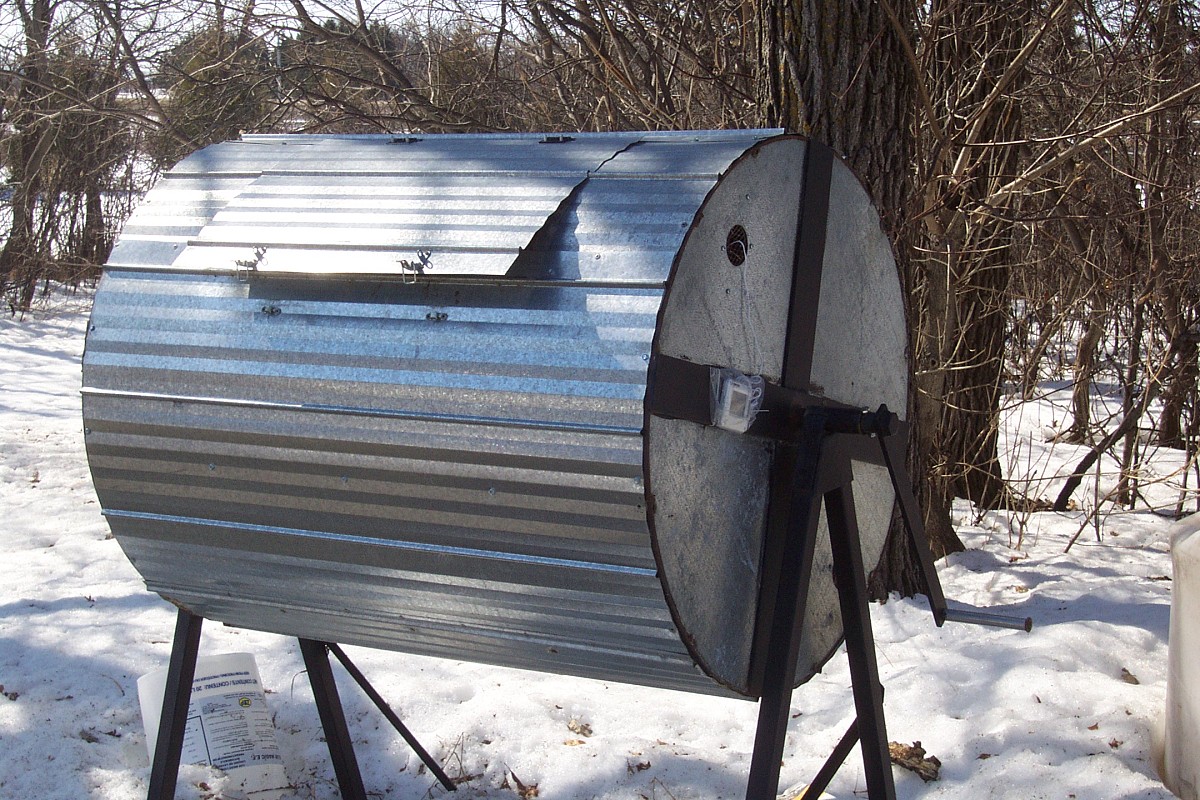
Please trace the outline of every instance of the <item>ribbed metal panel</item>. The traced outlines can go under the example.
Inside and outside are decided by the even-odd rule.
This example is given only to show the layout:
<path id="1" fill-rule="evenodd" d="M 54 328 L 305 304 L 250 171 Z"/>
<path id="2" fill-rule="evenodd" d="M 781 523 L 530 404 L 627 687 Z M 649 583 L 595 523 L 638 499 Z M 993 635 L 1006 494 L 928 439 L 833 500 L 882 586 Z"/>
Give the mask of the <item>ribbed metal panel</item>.
<path id="1" fill-rule="evenodd" d="M 526 134 L 481 137 L 452 134 L 407 136 L 248 136 L 239 141 L 211 147 L 190 156 L 172 170 L 174 174 L 230 175 L 269 172 L 299 175 L 314 173 L 400 175 L 509 173 L 513 175 L 584 174 L 646 136 L 640 133 L 604 133 L 600 134 L 572 134 L 566 137 Z M 721 138 L 746 140 L 745 133 Z M 681 136 L 667 137 L 681 142 Z"/>
<path id="2" fill-rule="evenodd" d="M 111 526 L 148 585 L 206 616 L 250 627 L 329 634 L 328 638 L 547 669 L 567 669 L 612 678 L 632 672 L 653 683 L 700 683 L 666 611 L 646 530 L 639 436 L 645 361 L 660 295 L 656 290 L 460 286 L 447 319 L 432 318 L 427 288 L 402 285 L 343 287 L 341 298 L 325 303 L 307 297 L 316 287 L 305 282 L 285 301 L 283 285 L 272 286 L 275 315 L 264 314 L 256 289 L 231 277 L 109 270 L 97 298 L 87 350 L 86 418 L 89 459 Z"/>
<path id="3" fill-rule="evenodd" d="M 127 227 L 97 293 L 84 363 L 84 412 L 88 453 L 99 497 L 117 538 L 152 589 L 210 619 L 295 635 L 704 692 L 728 693 L 694 665 L 665 601 L 647 524 L 642 429 L 647 362 L 667 276 L 684 236 L 720 173 L 765 132 L 696 135 L 599 135 L 551 145 L 535 137 L 429 137 L 411 144 L 380 137 L 267 137 L 209 148 L 184 162 L 155 188 Z M 434 251 L 422 275 L 396 267 L 426 247 Z M 234 263 L 256 247 L 267 251 L 252 268 Z"/>
<path id="4" fill-rule="evenodd" d="M 296 273 L 448 276 L 463 275 L 503 275 L 563 203 L 580 215 L 577 243 L 559 242 L 553 247 L 582 261 L 609 258 L 612 263 L 579 265 L 567 279 L 662 279 L 700 201 L 721 172 L 756 138 L 734 132 L 683 136 L 623 134 L 580 134 L 551 144 L 542 136 L 472 137 L 446 135 L 409 139 L 394 137 L 254 137 L 209 148 L 186 159 L 169 174 L 129 222 L 109 261 L 115 267 L 171 266 L 177 269 L 224 272 L 248 270 Z M 660 253 L 650 269 L 635 254 L 648 249 Z"/>

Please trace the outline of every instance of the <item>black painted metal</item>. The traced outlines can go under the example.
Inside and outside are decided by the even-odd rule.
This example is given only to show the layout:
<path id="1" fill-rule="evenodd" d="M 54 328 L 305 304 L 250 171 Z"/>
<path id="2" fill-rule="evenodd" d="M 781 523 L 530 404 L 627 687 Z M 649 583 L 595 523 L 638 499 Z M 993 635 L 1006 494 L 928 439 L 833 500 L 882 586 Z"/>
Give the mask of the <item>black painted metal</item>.
<path id="1" fill-rule="evenodd" d="M 821 457 L 832 409 L 821 406 L 808 395 L 822 276 L 834 154 L 827 146 L 810 141 L 807 148 L 792 273 L 792 286 L 781 383 L 766 400 L 773 405 L 787 407 L 787 412 L 762 415 L 773 429 L 754 432 L 790 440 L 799 429 L 799 446 L 778 445 L 772 470 L 755 639 L 751 665 L 751 684 L 761 698 L 759 719 L 746 796 L 748 800 L 773 800 L 776 794 L 790 706 L 794 669 L 816 541 L 822 474 L 828 467 Z"/>
<path id="2" fill-rule="evenodd" d="M 851 723 L 847 730 L 839 741 L 822 767 L 802 792 L 793 800 L 817 800 L 827 787 L 855 746 L 858 742 L 858 723 L 856 718 Z"/>
<path id="3" fill-rule="evenodd" d="M 829 147 L 811 139 L 807 144 L 795 251 L 793 257 L 793 281 L 782 377 L 782 384 L 788 388 L 804 390 L 810 389 L 811 370 L 824 261 L 831 179 L 835 155 Z"/>
<path id="4" fill-rule="evenodd" d="M 895 796 L 877 665 L 869 613 L 865 571 L 853 503 L 851 461 L 845 443 L 857 437 L 837 432 L 851 429 L 860 436 L 870 431 L 857 429 L 858 423 L 834 410 L 817 407 L 807 410 L 793 470 L 787 537 L 779 554 L 778 578 L 772 599 L 758 723 L 746 796 L 747 800 L 775 800 L 789 717 L 794 672 L 823 499 L 832 551 L 835 577 L 844 628 L 857 716 L 853 732 L 861 747 L 870 800 L 894 800 Z M 853 746 L 844 738 L 817 776 L 826 786 Z M 871 424 L 883 424 L 885 416 L 862 415 Z"/>
<path id="5" fill-rule="evenodd" d="M 789 535 L 784 538 L 778 560 L 778 574 L 770 612 L 771 625 L 767 633 L 758 722 L 746 794 L 747 800 L 774 800 L 778 790 L 779 775 L 789 718 L 795 666 L 816 544 L 817 524 L 821 506 L 819 488 L 822 466 L 822 443 L 825 437 L 825 417 L 822 409 L 815 409 L 805 417 L 802 439 L 793 470 L 787 528 Z"/>
<path id="6" fill-rule="evenodd" d="M 870 800 L 894 800 L 895 794 L 883 708 L 883 693 L 877 667 L 859 533 L 849 481 L 845 481 L 826 493 L 825 498 L 833 557 L 834 580 L 837 585 L 857 716 L 859 739 Z M 849 469 L 849 460 L 842 457 L 841 461 Z"/>
<path id="7" fill-rule="evenodd" d="M 655 353 L 649 365 L 646 396 L 649 413 L 668 419 L 679 419 L 706 426 L 713 424 L 710 394 L 710 367 L 659 353 Z"/>
<path id="8" fill-rule="evenodd" d="M 321 723 L 324 730 L 335 773 L 343 800 L 363 800 L 367 797 L 328 657 L 329 644 L 301 638 L 299 642 L 302 656 L 308 673 Z"/>
<path id="9" fill-rule="evenodd" d="M 400 734 L 445 789 L 452 791 L 456 788 L 451 779 L 411 733 L 394 711 L 338 645 L 300 638 L 299 643 L 343 800 L 366 800 L 366 793 L 328 658 L 331 652 Z M 173 643 L 147 800 L 174 800 L 192 687 L 198 654 L 203 618 L 180 608 Z"/>
<path id="10" fill-rule="evenodd" d="M 178 614 L 169 665 L 147 797 L 151 800 L 174 800 L 192 687 L 199 647 L 203 619 L 180 607 Z"/>
<path id="11" fill-rule="evenodd" d="M 829 195 L 834 158 L 833 150 L 818 142 L 808 141 L 805 153 L 804 181 L 801 192 L 792 269 L 792 284 L 781 380 L 782 387 L 803 392 L 809 389 L 828 219 Z M 756 624 L 750 661 L 750 688 L 761 696 L 768 667 L 773 616 L 776 609 L 781 560 L 791 528 L 789 490 L 797 449 L 780 445 L 776 450 L 772 466 Z"/>
<path id="12" fill-rule="evenodd" d="M 926 586 L 926 592 L 935 621 L 939 627 L 948 621 L 1031 632 L 1033 625 L 1032 618 L 986 612 L 975 609 L 949 608 L 938 577 L 923 520 L 905 464 L 905 452 L 909 427 L 906 423 L 899 423 L 894 433 L 879 436 L 880 449 L 895 491 L 903 522 L 916 552 Z M 886 407 L 881 405 L 880 412 L 886 412 Z"/>
<path id="13" fill-rule="evenodd" d="M 811 405 L 803 411 L 803 424 L 792 473 L 786 542 L 768 557 L 779 558 L 770 608 L 762 610 L 771 619 L 766 649 L 758 726 L 746 800 L 773 800 L 776 796 L 792 692 L 791 666 L 795 660 L 813 556 L 822 499 L 827 521 L 857 717 L 802 796 L 803 800 L 818 797 L 858 742 L 861 748 L 869 800 L 896 800 L 883 707 L 883 689 L 878 672 L 858 526 L 853 503 L 851 458 L 855 441 L 870 435 L 878 437 L 883 462 L 888 468 L 909 536 L 921 559 L 931 607 L 939 626 L 947 619 L 1028 629 L 1032 621 L 975 612 L 948 611 L 903 459 L 907 430 L 884 405 L 873 413 Z"/>
<path id="14" fill-rule="evenodd" d="M 940 627 L 945 623 L 947 612 L 947 603 L 937 574 L 919 506 L 915 497 L 907 471 L 905 457 L 909 426 L 903 422 L 893 435 L 879 436 L 880 450 L 889 472 L 903 523 L 916 552 L 926 587 L 926 593 L 936 625 Z"/>
<path id="15" fill-rule="evenodd" d="M 796 441 L 800 436 L 806 409 L 820 407 L 827 410 L 827 431 L 839 433 L 890 435 L 901 424 L 897 416 L 883 406 L 877 411 L 869 411 L 781 385 L 764 379 L 761 412 L 744 434 L 783 442 Z M 712 372 L 720 367 L 696 363 L 657 353 L 650 367 L 650 388 L 646 396 L 650 413 L 663 418 L 679 419 L 706 426 L 713 425 L 710 390 Z M 886 464 L 877 448 L 864 439 L 852 454 L 855 459 L 882 465 Z"/>
<path id="16" fill-rule="evenodd" d="M 456 791 L 456 786 L 435 759 L 431 756 L 414 736 L 396 713 L 337 644 L 328 644 L 329 650 L 338 660 L 350 675 L 367 695 L 441 784 L 447 791 Z"/>

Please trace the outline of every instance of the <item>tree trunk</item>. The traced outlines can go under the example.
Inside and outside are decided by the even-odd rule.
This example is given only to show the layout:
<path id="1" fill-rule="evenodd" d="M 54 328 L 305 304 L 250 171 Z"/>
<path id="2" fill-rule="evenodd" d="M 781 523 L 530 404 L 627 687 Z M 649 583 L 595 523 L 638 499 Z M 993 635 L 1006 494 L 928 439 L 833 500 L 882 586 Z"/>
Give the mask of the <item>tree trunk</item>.
<path id="1" fill-rule="evenodd" d="M 1016 59 L 1026 42 L 1036 4 L 1030 0 L 997 3 L 992 0 L 935 0 L 930 9 L 923 53 L 929 64 L 934 111 L 947 126 L 942 140 L 931 148 L 941 156 L 927 169 L 932 178 L 927 194 L 934 204 L 925 216 L 930 241 L 918 263 L 925 312 L 921 315 L 923 334 L 916 351 L 918 372 L 928 377 L 917 404 L 934 406 L 922 414 L 937 419 L 942 432 L 932 458 L 942 467 L 935 479 L 950 484 L 936 493 L 958 495 L 984 507 L 999 507 L 1010 502 L 998 459 L 999 404 L 1005 366 L 1005 338 L 1010 299 L 1009 288 L 1014 239 L 1005 204 L 998 206 L 989 199 L 1019 173 L 1019 153 L 1015 143 L 1023 132 L 1017 96 L 1025 80 L 1025 70 Z"/>
<path id="2" fill-rule="evenodd" d="M 1164 408 L 1160 420 L 1159 442 L 1169 446 L 1183 448 L 1181 416 L 1187 400 L 1196 390 L 1196 336 L 1189 326 L 1195 322 L 1195 309 L 1189 308 L 1188 295 L 1195 296 L 1194 279 L 1190 265 L 1181 269 L 1167 240 L 1175 205 L 1187 205 L 1171 198 L 1172 187 L 1186 185 L 1189 179 L 1178 172 L 1179 163 L 1171 150 L 1183 149 L 1193 122 L 1190 115 L 1171 109 L 1165 109 L 1146 120 L 1146 161 L 1152 175 L 1146 186 L 1146 228 L 1149 250 L 1151 285 L 1162 312 L 1164 333 L 1176 357 L 1165 362 L 1153 378 L 1164 384 Z M 1151 33 L 1153 51 L 1151 95 L 1156 102 L 1181 83 L 1181 54 L 1186 48 L 1186 38 L 1178 0 L 1162 0 L 1156 8 Z"/>
<path id="3" fill-rule="evenodd" d="M 953 269 L 959 286 L 957 316 L 963 323 L 952 346 L 950 361 L 943 365 L 949 372 L 942 410 L 947 461 L 951 468 L 952 493 L 981 507 L 994 508 L 1006 505 L 1007 494 L 998 457 L 999 406 L 1004 364 L 1011 237 L 1005 230 L 999 232 L 961 253 Z"/>
<path id="4" fill-rule="evenodd" d="M 1150 369 L 1142 361 L 1142 339 L 1145 322 L 1145 305 L 1140 302 L 1135 305 L 1134 312 L 1133 328 L 1128 345 L 1128 361 L 1122 383 L 1123 396 L 1122 411 L 1124 420 L 1134 419 L 1133 424 L 1124 426 L 1120 474 L 1117 487 L 1118 502 L 1122 505 L 1132 507 L 1136 496 L 1136 485 L 1134 481 L 1134 462 L 1139 432 L 1137 421 L 1141 415 L 1133 413 L 1135 408 L 1144 407 L 1138 403 L 1143 399 L 1143 394 L 1151 391 Z M 1139 385 L 1139 374 L 1145 374 L 1148 379 L 1146 383 Z"/>
<path id="5" fill-rule="evenodd" d="M 1185 423 L 1185 411 L 1190 405 L 1194 416 L 1196 412 L 1198 381 L 1200 381 L 1200 366 L 1197 340 L 1185 332 L 1185 343 L 1178 347 L 1178 358 L 1177 365 L 1163 394 L 1163 406 L 1159 423 L 1158 442 L 1161 446 L 1184 450 L 1188 447 L 1187 427 Z"/>
<path id="6" fill-rule="evenodd" d="M 41 189 L 41 166 L 52 144 L 53 130 L 44 112 L 49 89 L 46 85 L 48 35 L 54 7 L 49 0 L 34 0 L 32 4 L 19 3 L 26 49 L 18 73 L 19 89 L 11 110 L 13 134 L 8 166 L 13 187 L 11 229 L 0 254 L 0 292 L 10 291 L 15 294 L 15 308 L 24 311 L 32 300 L 42 261 L 35 232 L 34 214 Z"/>
<path id="7" fill-rule="evenodd" d="M 1063 440 L 1073 444 L 1085 444 L 1089 440 L 1091 419 L 1091 387 L 1094 374 L 1097 353 L 1104 331 L 1103 321 L 1104 313 L 1093 305 L 1088 311 L 1084 332 L 1079 341 L 1073 370 L 1072 405 L 1072 423 L 1065 433 Z"/>
<path id="8" fill-rule="evenodd" d="M 111 246 L 106 229 L 103 208 L 101 188 L 97 176 L 93 174 L 88 176 L 85 199 L 84 219 L 79 256 L 84 264 L 100 266 L 107 260 Z"/>
<path id="9" fill-rule="evenodd" d="M 912 188 L 909 165 L 915 160 L 913 70 L 903 40 L 913 41 L 912 6 L 909 2 L 880 3 L 876 0 L 761 0 L 758 11 L 760 36 L 757 89 L 763 124 L 783 127 L 831 145 L 864 182 L 892 242 L 906 298 L 911 295 L 910 228 L 906 224 L 906 211 Z M 921 446 L 934 434 L 927 421 L 913 415 L 910 404 L 911 433 L 909 467 L 930 533 L 935 537 L 935 552 L 963 549 L 950 527 L 948 504 L 931 504 L 926 488 L 929 448 Z M 925 588 L 903 527 L 893 521 L 879 566 L 871 577 L 871 594 L 884 598 L 891 589 L 910 595 Z"/>
<path id="10" fill-rule="evenodd" d="M 1151 253 L 1151 277 L 1163 318 L 1164 332 L 1175 357 L 1163 365 L 1161 381 L 1165 385 L 1158 443 L 1183 450 L 1185 443 L 1182 416 L 1189 399 L 1195 402 L 1197 387 L 1197 290 L 1192 265 L 1182 264 L 1168 243 L 1168 232 L 1179 220 L 1176 209 L 1190 204 L 1172 197 L 1173 187 L 1188 185 L 1192 176 L 1180 173 L 1178 157 L 1172 151 L 1186 150 L 1190 131 L 1194 124 L 1192 116 L 1174 109 L 1167 109 L 1147 119 L 1147 164 L 1152 171 L 1152 179 L 1148 182 L 1146 203 L 1147 229 Z M 1187 50 L 1187 37 L 1178 0 L 1164 0 L 1158 5 L 1152 37 L 1154 50 L 1152 98 L 1157 102 L 1182 82 L 1180 55 Z"/>
<path id="11" fill-rule="evenodd" d="M 912 74 L 895 27 L 878 0 L 761 0 L 759 11 L 759 66 L 757 88 L 762 125 L 779 126 L 829 144 L 864 182 L 895 244 L 900 244 L 905 204 L 912 187 L 909 172 L 913 157 Z M 911 16 L 905 3 L 895 2 L 902 26 L 911 36 Z"/>
<path id="12" fill-rule="evenodd" d="M 953 492 L 942 468 L 942 453 L 946 452 L 943 400 L 946 396 L 949 373 L 940 367 L 949 360 L 949 354 L 942 349 L 949 340 L 946 331 L 957 328 L 957 304 L 948 270 L 936 270 L 947 262 L 927 258 L 922 264 L 913 258 L 910 268 L 907 297 L 910 303 L 910 351 L 914 387 L 910 395 L 911 430 L 909 448 L 910 468 L 921 504 L 930 548 L 937 557 L 966 549 L 954 532 L 951 520 Z"/>

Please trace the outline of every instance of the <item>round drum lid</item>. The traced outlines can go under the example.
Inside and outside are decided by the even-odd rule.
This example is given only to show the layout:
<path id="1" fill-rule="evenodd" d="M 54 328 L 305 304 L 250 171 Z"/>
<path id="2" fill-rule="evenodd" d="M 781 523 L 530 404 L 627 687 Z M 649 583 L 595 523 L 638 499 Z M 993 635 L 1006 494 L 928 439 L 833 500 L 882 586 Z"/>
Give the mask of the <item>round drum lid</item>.
<path id="1" fill-rule="evenodd" d="M 703 671 L 736 693 L 752 695 L 750 672 L 774 445 L 768 441 L 686 421 L 647 414 L 645 456 L 647 507 L 662 582 L 681 637 Z M 675 260 L 652 352 L 701 364 L 730 368 L 780 381 L 789 321 L 798 216 L 808 143 L 799 137 L 778 137 L 754 147 L 733 164 L 706 198 Z M 829 208 L 819 290 L 797 314 L 817 313 L 808 391 L 857 407 L 905 409 L 907 392 L 906 331 L 902 294 L 890 245 L 866 191 L 845 165 L 835 158 L 830 181 Z M 827 531 L 822 520 L 795 675 L 796 686 L 808 680 L 834 652 L 843 635 Z M 878 564 L 895 500 L 886 468 L 855 460 L 853 489 L 866 569 Z"/>

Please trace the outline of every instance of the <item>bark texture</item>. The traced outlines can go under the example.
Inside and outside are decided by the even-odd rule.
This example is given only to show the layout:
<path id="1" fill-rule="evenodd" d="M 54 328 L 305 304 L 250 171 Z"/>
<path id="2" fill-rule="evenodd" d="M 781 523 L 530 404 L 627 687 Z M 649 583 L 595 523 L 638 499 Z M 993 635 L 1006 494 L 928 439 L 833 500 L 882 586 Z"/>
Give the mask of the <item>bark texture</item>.
<path id="1" fill-rule="evenodd" d="M 828 144 L 845 160 L 864 183 L 881 216 L 893 246 L 906 295 L 911 294 L 910 245 L 906 214 L 913 183 L 909 165 L 914 161 L 913 70 L 904 46 L 911 41 L 912 20 L 906 4 L 896 4 L 895 10 L 875 0 L 800 0 L 762 0 L 759 6 L 759 67 L 757 89 L 762 124 L 781 127 Z M 881 598 L 893 589 L 908 595 L 925 590 L 909 540 L 894 519 L 880 564 L 871 577 L 871 594 Z M 928 448 L 910 447 L 910 472 L 914 475 L 918 497 L 924 501 L 924 463 L 919 459 Z M 914 429 L 912 443 L 916 443 L 922 435 Z"/>
<path id="2" fill-rule="evenodd" d="M 16 292 L 16 308 L 27 309 L 32 301 L 42 266 L 38 257 L 40 250 L 35 222 L 35 206 L 42 187 L 41 168 L 53 143 L 54 129 L 45 112 L 49 94 L 46 84 L 48 54 L 47 46 L 54 9 L 52 0 L 35 0 L 29 3 L 20 0 L 18 5 L 24 36 L 24 52 L 20 64 L 20 81 L 12 114 L 13 135 L 7 160 L 13 191 L 11 211 L 12 221 L 8 237 L 0 251 L 0 292 L 12 287 Z"/>
<path id="3" fill-rule="evenodd" d="M 921 294 L 917 359 L 919 418 L 940 432 L 930 445 L 941 472 L 935 476 L 937 502 L 948 504 L 956 495 L 990 509 L 1009 504 L 998 457 L 998 409 L 1004 373 L 1010 275 L 1015 256 L 1012 219 L 1007 203 L 997 204 L 990 199 L 1020 173 L 1019 151 L 1016 145 L 996 144 L 1019 141 L 1023 131 L 1018 96 L 1025 72 L 1018 59 L 1030 33 L 1036 3 L 1026 0 L 998 4 L 989 0 L 939 0 L 932 5 L 925 34 L 934 112 L 948 123 L 944 141 L 930 145 L 935 156 L 927 200 L 926 229 L 930 237 L 917 264 Z M 1003 97 L 995 94 L 999 86 L 1008 87 Z"/>

